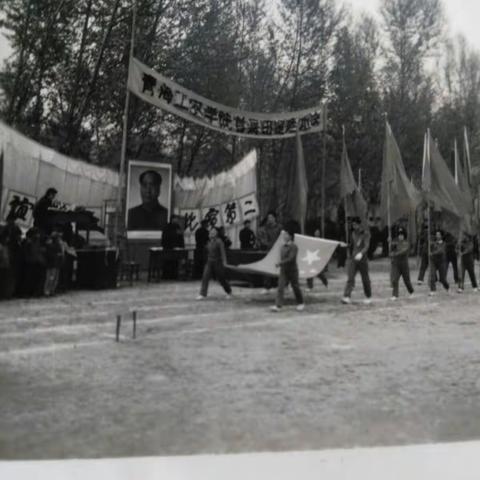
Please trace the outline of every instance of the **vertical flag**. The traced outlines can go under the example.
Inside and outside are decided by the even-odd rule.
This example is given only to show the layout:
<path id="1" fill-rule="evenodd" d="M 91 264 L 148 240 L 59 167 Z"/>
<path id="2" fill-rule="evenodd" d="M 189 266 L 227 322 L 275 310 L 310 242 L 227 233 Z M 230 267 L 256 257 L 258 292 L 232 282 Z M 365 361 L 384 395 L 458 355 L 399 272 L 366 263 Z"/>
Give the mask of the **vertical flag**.
<path id="1" fill-rule="evenodd" d="M 431 172 L 430 149 L 430 131 L 428 130 L 424 137 L 424 151 L 423 155 L 422 176 L 422 191 L 425 193 L 429 193 L 431 189 Z"/>
<path id="2" fill-rule="evenodd" d="M 381 189 L 381 195 L 380 214 L 384 225 L 388 223 L 388 216 L 390 216 L 391 223 L 394 223 L 403 217 L 414 215 L 417 207 L 420 202 L 420 195 L 406 173 L 399 148 L 390 126 L 386 121 L 386 133 L 384 146 L 383 159 Z"/>
<path id="3" fill-rule="evenodd" d="M 471 205 L 473 200 L 472 199 L 469 182 L 468 175 L 465 171 L 462 165 L 458 150 L 457 141 L 455 138 L 454 147 L 454 153 L 455 175 L 455 182 L 458 187 L 465 197 L 466 202 Z M 467 171 L 468 169 L 468 161 L 467 164 Z"/>
<path id="4" fill-rule="evenodd" d="M 344 134 L 343 136 L 343 144 L 341 160 L 340 177 L 340 197 L 346 200 L 346 216 L 350 216 L 359 217 L 364 225 L 366 224 L 367 210 L 367 205 L 355 182 L 349 159 Z"/>
<path id="5" fill-rule="evenodd" d="M 464 164 L 467 178 L 469 186 L 472 187 L 472 179 L 471 177 L 472 173 L 470 152 L 468 136 L 467 128 L 465 126 L 464 128 Z"/>
<path id="6" fill-rule="evenodd" d="M 297 131 L 296 140 L 296 160 L 292 166 L 287 202 L 287 209 L 290 219 L 297 221 L 300 224 L 301 232 L 304 233 L 305 222 L 307 209 L 308 187 L 302 141 L 300 134 Z"/>
<path id="7" fill-rule="evenodd" d="M 426 153 L 424 157 L 424 163 L 422 184 L 423 190 L 427 199 L 436 210 L 440 210 L 442 214 L 443 228 L 456 235 L 461 224 L 465 217 L 470 211 L 470 207 L 464 195 L 455 182 L 455 180 L 440 153 L 438 148 L 432 140 L 429 132 L 427 132 Z"/>

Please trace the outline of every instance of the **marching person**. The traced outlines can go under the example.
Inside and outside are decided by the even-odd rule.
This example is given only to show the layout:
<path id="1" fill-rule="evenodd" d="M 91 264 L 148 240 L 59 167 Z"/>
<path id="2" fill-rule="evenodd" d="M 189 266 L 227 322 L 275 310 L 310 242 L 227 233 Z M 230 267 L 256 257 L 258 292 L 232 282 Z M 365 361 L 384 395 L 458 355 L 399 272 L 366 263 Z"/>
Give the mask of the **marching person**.
<path id="1" fill-rule="evenodd" d="M 445 276 L 448 277 L 449 264 L 452 264 L 454 280 L 455 284 L 459 285 L 458 264 L 457 252 L 458 244 L 457 239 L 451 233 L 447 232 L 445 233 L 446 255 L 446 271 Z"/>
<path id="2" fill-rule="evenodd" d="M 442 230 L 436 230 L 434 241 L 431 245 L 431 255 L 430 260 L 431 264 L 430 279 L 430 290 L 429 295 L 431 296 L 435 295 L 436 287 L 437 271 L 439 280 L 447 292 L 449 291 L 449 285 L 446 279 L 446 246 L 443 235 Z"/>
<path id="3" fill-rule="evenodd" d="M 474 241 L 473 237 L 465 232 L 459 247 L 459 251 L 461 263 L 460 275 L 458 293 L 462 293 L 464 291 L 464 287 L 465 273 L 468 272 L 474 292 L 478 292 L 478 286 L 475 273 L 474 262 Z"/>
<path id="4" fill-rule="evenodd" d="M 351 294 L 355 285 L 355 279 L 357 272 L 360 272 L 365 296 L 364 304 L 371 304 L 371 284 L 369 276 L 368 260 L 367 256 L 370 240 L 370 233 L 368 227 L 362 228 L 360 217 L 355 217 L 352 221 L 352 226 L 353 230 L 349 242 L 349 247 L 350 257 L 348 265 L 348 279 L 345 287 L 344 296 L 341 303 L 347 304 L 351 303 Z"/>
<path id="5" fill-rule="evenodd" d="M 429 264 L 428 245 L 428 228 L 425 224 L 420 235 L 419 242 L 419 254 L 421 262 L 418 276 L 417 285 L 422 285 L 424 282 L 424 278 Z"/>
<path id="6" fill-rule="evenodd" d="M 225 291 L 227 295 L 227 299 L 231 299 L 232 290 L 226 278 L 224 265 L 226 264 L 226 259 L 225 246 L 223 240 L 220 238 L 218 229 L 216 227 L 212 227 L 209 233 L 210 239 L 207 248 L 207 260 L 204 269 L 200 293 L 196 299 L 199 300 L 204 300 L 207 296 L 209 283 L 213 275 L 214 275 Z"/>
<path id="7" fill-rule="evenodd" d="M 202 220 L 200 226 L 195 233 L 195 239 L 194 266 L 194 279 L 201 279 L 202 277 L 205 264 L 205 254 L 206 248 L 208 244 L 209 239 L 208 220 Z"/>
<path id="8" fill-rule="evenodd" d="M 271 311 L 277 312 L 281 310 L 283 306 L 284 296 L 284 291 L 287 284 L 290 283 L 297 302 L 297 311 L 303 311 L 305 306 L 302 293 L 299 284 L 299 274 L 297 262 L 298 248 L 294 241 L 294 233 L 291 231 L 284 231 L 283 236 L 284 244 L 281 249 L 280 256 L 280 260 L 276 265 L 280 270 L 277 293 L 276 305 L 271 307 Z"/>
<path id="9" fill-rule="evenodd" d="M 404 283 L 411 298 L 414 292 L 410 278 L 409 263 L 408 264 L 410 246 L 408 241 L 406 238 L 406 233 L 404 229 L 400 228 L 397 232 L 396 238 L 392 241 L 390 254 L 391 260 L 391 273 L 393 292 L 391 299 L 394 301 L 398 299 L 399 293 L 399 283 L 400 277 L 403 278 Z"/>

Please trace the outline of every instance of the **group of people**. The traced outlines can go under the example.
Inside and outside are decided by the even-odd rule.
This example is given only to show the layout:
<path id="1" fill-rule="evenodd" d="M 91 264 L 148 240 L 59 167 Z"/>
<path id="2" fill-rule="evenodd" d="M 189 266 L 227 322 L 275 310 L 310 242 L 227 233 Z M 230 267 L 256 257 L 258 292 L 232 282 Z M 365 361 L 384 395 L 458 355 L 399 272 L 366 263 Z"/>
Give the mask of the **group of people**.
<path id="1" fill-rule="evenodd" d="M 295 232 L 299 230 L 297 222 L 292 222 L 284 228 L 277 221 L 276 213 L 272 211 L 268 213 L 266 218 L 258 230 L 258 238 L 251 229 L 250 222 L 246 222 L 240 234 L 240 241 L 249 244 L 247 250 L 258 247 L 266 251 L 271 249 L 283 231 L 283 242 L 280 257 L 276 266 L 279 270 L 279 274 L 276 305 L 271 308 L 275 311 L 279 311 L 283 305 L 284 294 L 286 286 L 291 284 L 297 303 L 297 310 L 301 312 L 304 308 L 304 299 L 299 283 L 299 274 L 297 262 L 298 248 L 294 242 Z M 216 278 L 226 293 L 226 298 L 231 298 L 232 290 L 225 273 L 226 257 L 226 246 L 220 230 L 216 228 L 206 229 L 207 225 L 202 225 L 208 233 L 208 240 L 205 244 L 201 244 L 206 251 L 206 257 L 203 269 L 201 287 L 197 300 L 203 300 L 207 297 L 209 283 L 212 278 Z M 273 278 L 266 276 L 262 293 L 268 293 L 274 284 Z M 206 232 L 197 232 L 197 249 L 199 239 L 206 240 Z M 325 285 L 329 284 L 323 271 L 319 277 Z M 308 288 L 313 289 L 313 279 L 309 279 Z M 320 237 L 320 229 L 315 229 L 315 235 Z"/>
<path id="2" fill-rule="evenodd" d="M 434 227 L 429 238 L 429 229 L 424 228 L 420 237 L 419 253 L 421 257 L 421 265 L 417 283 L 421 286 L 426 271 L 429 265 L 429 295 L 435 295 L 437 281 L 449 292 L 450 287 L 447 278 L 448 265 L 452 263 L 454 271 L 454 278 L 458 293 L 463 293 L 465 286 L 465 276 L 468 271 L 473 291 L 478 292 L 478 285 L 475 273 L 474 262 L 478 252 L 474 236 L 463 231 L 460 241 L 451 234 L 438 228 Z M 342 303 L 347 304 L 351 303 L 351 296 L 354 289 L 356 276 L 360 274 L 365 297 L 364 304 L 371 304 L 372 290 L 369 272 L 369 250 L 371 246 L 371 235 L 369 227 L 357 217 L 351 220 L 351 228 L 348 235 L 347 256 L 349 260 L 347 266 L 347 281 L 343 292 Z M 294 225 L 283 227 L 283 243 L 277 265 L 279 275 L 276 302 L 270 309 L 278 312 L 283 308 L 285 288 L 290 284 L 295 297 L 298 311 L 304 311 L 304 298 L 299 283 L 299 274 L 297 262 L 298 248 L 295 243 L 295 235 L 298 230 Z M 406 230 L 395 225 L 392 229 L 392 238 L 388 248 L 391 261 L 390 284 L 392 291 L 391 301 L 399 299 L 400 280 L 402 280 L 409 295 L 413 297 L 414 291 L 410 274 L 409 260 L 411 249 Z M 210 280 L 215 276 L 225 290 L 227 298 L 231 298 L 232 290 L 225 274 L 226 255 L 224 243 L 219 235 L 218 230 L 214 228 L 209 231 L 209 240 L 206 246 L 208 252 L 202 278 L 202 284 L 197 300 L 206 299 Z M 271 212 L 257 234 L 270 249 L 279 237 L 282 227 L 276 222 L 276 216 Z M 269 276 L 265 281 L 265 294 L 272 286 L 272 280 Z M 324 271 L 318 276 L 327 287 L 328 283 Z M 307 288 L 313 288 L 313 278 L 307 281 Z M 320 232 L 317 228 L 313 234 L 320 237 Z M 459 259 L 460 272 L 457 268 L 457 255 Z"/>
<path id="3" fill-rule="evenodd" d="M 14 218 L 8 218 L 6 225 L 0 227 L 0 299 L 8 299 L 16 296 L 23 297 L 52 296 L 59 290 L 64 291 L 69 288 L 72 275 L 75 254 L 73 229 L 48 225 L 46 212 L 53 202 L 57 193 L 55 189 L 49 188 L 46 193 L 36 204 L 33 211 L 34 224 L 23 237 L 21 228 L 17 224 Z"/>

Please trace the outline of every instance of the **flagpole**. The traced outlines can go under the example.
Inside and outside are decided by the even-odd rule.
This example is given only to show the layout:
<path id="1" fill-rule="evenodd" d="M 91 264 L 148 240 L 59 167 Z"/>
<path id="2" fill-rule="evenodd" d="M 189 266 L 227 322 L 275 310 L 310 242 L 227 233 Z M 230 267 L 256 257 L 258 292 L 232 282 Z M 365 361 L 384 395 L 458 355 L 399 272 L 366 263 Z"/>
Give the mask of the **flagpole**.
<path id="1" fill-rule="evenodd" d="M 460 181 L 459 178 L 459 165 L 460 159 L 458 149 L 457 140 L 455 137 L 454 144 L 454 171 L 455 177 L 454 175 L 456 185 L 459 186 Z M 460 221 L 459 224 L 459 228 L 457 242 L 457 246 L 459 252 L 460 250 L 461 241 L 462 227 L 462 221 Z"/>
<path id="2" fill-rule="evenodd" d="M 388 248 L 390 254 L 391 252 L 391 239 L 392 241 L 391 234 L 391 180 L 387 179 L 387 218 Z M 388 127 L 389 127 L 387 113 L 385 113 L 385 121 L 386 135 L 385 142 L 387 141 Z M 385 144 L 385 150 L 386 148 L 386 142 Z M 385 154 L 386 156 L 386 149 Z"/>
<path id="3" fill-rule="evenodd" d="M 428 253 L 429 277 L 429 282 L 433 281 L 432 280 L 432 270 L 431 247 L 431 223 L 430 208 L 430 204 L 427 196 L 427 231 L 428 239 L 427 237 Z M 431 168 L 430 159 L 430 131 L 431 130 L 427 129 L 427 144 L 426 148 L 427 162 L 428 168 Z"/>
<path id="4" fill-rule="evenodd" d="M 321 220 L 321 227 L 322 237 L 325 238 L 325 209 L 326 187 L 326 181 L 325 177 L 326 173 L 326 135 L 327 117 L 326 104 L 323 104 L 323 110 L 322 108 L 323 118 L 323 135 L 322 158 L 322 172 L 321 195 L 322 199 Z"/>
<path id="5" fill-rule="evenodd" d="M 122 215 L 122 208 L 124 195 L 126 157 L 127 139 L 128 118 L 130 98 L 130 91 L 128 87 L 128 82 L 130 74 L 130 65 L 133 58 L 134 57 L 136 17 L 136 0 L 132 0 L 132 19 L 130 45 L 128 74 L 127 78 L 125 102 L 123 118 L 122 140 L 119 173 L 119 183 L 117 191 L 117 202 L 114 229 L 114 242 L 118 247 L 118 235 L 120 219 L 120 215 Z"/>
<path id="6" fill-rule="evenodd" d="M 347 196 L 344 197 L 344 202 L 345 222 L 345 238 L 347 246 L 347 257 L 348 259 L 350 255 L 348 246 L 349 244 L 349 234 L 348 223 L 347 202 Z M 345 145 L 345 127 L 346 126 L 342 125 L 342 135 L 343 145 Z"/>

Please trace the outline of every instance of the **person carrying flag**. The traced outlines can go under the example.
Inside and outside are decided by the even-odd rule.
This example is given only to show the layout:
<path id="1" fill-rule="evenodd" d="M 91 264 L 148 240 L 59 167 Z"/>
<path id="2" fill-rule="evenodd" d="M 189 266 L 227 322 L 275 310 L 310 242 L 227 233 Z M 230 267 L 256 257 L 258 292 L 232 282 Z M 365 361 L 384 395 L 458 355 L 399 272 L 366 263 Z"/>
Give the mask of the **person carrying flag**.
<path id="1" fill-rule="evenodd" d="M 217 280 L 223 288 L 226 294 L 226 298 L 230 299 L 232 295 L 232 290 L 225 274 L 226 254 L 223 240 L 220 238 L 218 228 L 212 227 L 209 233 L 210 240 L 207 246 L 207 261 L 205 265 L 202 280 L 200 293 L 196 298 L 196 300 L 203 300 L 207 297 L 209 282 L 214 274 Z"/>
<path id="2" fill-rule="evenodd" d="M 447 292 L 449 291 L 449 285 L 446 279 L 446 245 L 444 241 L 443 232 L 440 230 L 435 230 L 435 240 L 431 243 L 430 262 L 431 266 L 430 275 L 430 290 L 429 295 L 431 296 L 435 295 L 436 289 L 436 285 L 437 271 L 439 280 Z"/>
<path id="3" fill-rule="evenodd" d="M 287 284 L 290 283 L 297 302 L 297 311 L 303 311 L 305 306 L 302 293 L 299 284 L 299 271 L 297 262 L 298 248 L 294 241 L 294 232 L 290 230 L 288 231 L 283 231 L 283 236 L 284 244 L 281 249 L 280 254 L 280 260 L 276 265 L 280 270 L 277 293 L 276 305 L 271 307 L 271 311 L 277 312 L 282 309 L 284 297 L 284 291 Z"/>
<path id="4" fill-rule="evenodd" d="M 410 278 L 409 264 L 408 262 L 410 246 L 408 241 L 406 238 L 406 233 L 404 229 L 399 229 L 397 232 L 396 238 L 392 241 L 390 254 L 391 260 L 391 273 L 393 292 L 391 299 L 393 301 L 397 300 L 399 295 L 399 282 L 401 276 L 411 298 L 414 292 Z"/>
<path id="5" fill-rule="evenodd" d="M 362 223 L 359 217 L 355 217 L 352 221 L 352 226 L 353 230 L 349 240 L 349 244 L 350 260 L 348 266 L 348 279 L 345 287 L 344 296 L 341 303 L 347 304 L 351 303 L 351 294 L 355 285 L 355 279 L 357 272 L 360 272 L 365 296 L 364 304 L 370 304 L 372 295 L 368 264 L 368 259 L 367 255 L 370 242 L 370 233 L 368 227 L 362 227 Z"/>
<path id="6" fill-rule="evenodd" d="M 462 293 L 464 290 L 464 285 L 465 273 L 468 272 L 474 292 L 478 292 L 478 286 L 475 273 L 474 264 L 474 241 L 472 236 L 466 233 L 464 233 L 462 240 L 459 246 L 460 262 L 461 269 L 460 270 L 460 280 L 458 289 L 458 293 Z"/>

